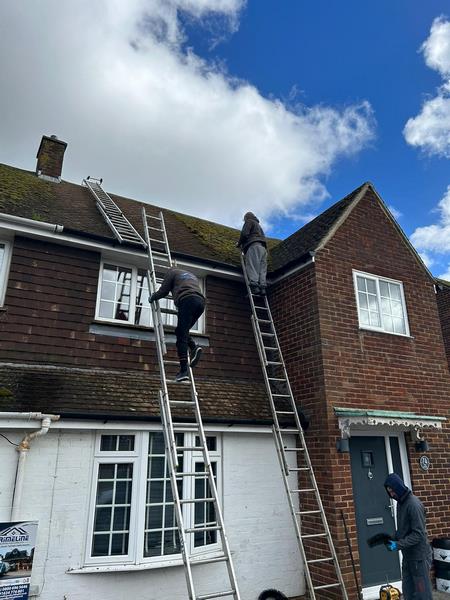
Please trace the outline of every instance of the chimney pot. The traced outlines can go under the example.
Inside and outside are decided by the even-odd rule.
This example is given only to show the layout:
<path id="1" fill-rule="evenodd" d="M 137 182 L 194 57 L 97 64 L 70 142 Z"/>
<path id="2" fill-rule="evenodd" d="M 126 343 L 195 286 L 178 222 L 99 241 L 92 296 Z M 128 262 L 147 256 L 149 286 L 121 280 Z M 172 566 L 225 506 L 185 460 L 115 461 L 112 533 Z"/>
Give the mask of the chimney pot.
<path id="1" fill-rule="evenodd" d="M 56 135 L 47 136 L 43 135 L 37 154 L 37 161 L 36 172 L 38 176 L 44 179 L 55 182 L 60 182 L 61 178 L 64 154 L 67 146 L 67 143 L 58 139 Z"/>

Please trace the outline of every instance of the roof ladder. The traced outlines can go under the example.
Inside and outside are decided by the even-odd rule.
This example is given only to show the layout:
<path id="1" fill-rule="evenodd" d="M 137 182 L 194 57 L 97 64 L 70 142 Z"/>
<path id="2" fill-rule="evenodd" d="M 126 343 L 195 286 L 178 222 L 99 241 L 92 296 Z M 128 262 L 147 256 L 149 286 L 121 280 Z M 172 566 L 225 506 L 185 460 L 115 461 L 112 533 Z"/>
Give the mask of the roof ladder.
<path id="1" fill-rule="evenodd" d="M 108 225 L 120 243 L 126 243 L 146 247 L 145 241 L 133 226 L 128 220 L 121 210 L 108 194 L 101 188 L 102 179 L 95 179 L 89 176 L 83 180 L 83 184 L 87 187 L 96 200 L 96 206 L 103 216 Z"/>
<path id="2" fill-rule="evenodd" d="M 169 474 L 179 537 L 180 549 L 183 561 L 189 600 L 204 600 L 215 598 L 231 598 L 235 600 L 241 600 L 227 537 L 212 464 L 209 453 L 192 369 L 188 365 L 189 383 L 175 383 L 173 378 L 168 378 L 166 371 L 178 367 L 178 360 L 166 360 L 167 351 L 162 315 L 177 312 L 169 308 L 163 308 L 161 300 L 151 304 L 160 374 L 160 382 L 159 401 Z M 162 211 L 157 216 L 149 215 L 142 206 L 142 217 L 148 256 L 147 276 L 148 288 L 151 294 L 157 290 L 157 274 L 172 267 L 172 260 Z M 192 566 L 199 564 L 217 563 L 224 562 L 227 568 L 227 589 L 198 594 L 195 589 Z M 190 551 L 194 546 L 194 535 L 199 532 L 212 532 L 221 539 L 223 555 L 201 558 L 192 556 Z M 176 407 L 182 408 L 185 421 L 192 415 L 194 420 L 189 426 L 189 431 L 194 432 L 195 442 L 192 447 L 181 445 L 174 430 L 182 424 L 173 421 L 172 410 Z M 184 453 L 190 451 L 201 452 L 203 457 L 200 470 L 195 472 L 183 471 L 179 459 Z M 197 506 L 199 502 L 204 504 L 209 522 L 189 525 L 185 523 L 187 515 L 197 513 L 191 509 L 193 505 Z M 173 382 L 177 388 L 176 401 L 169 396 L 169 386 Z M 180 497 L 180 489 L 191 489 L 191 494 L 187 497 Z M 200 498 L 196 497 L 195 490 L 199 484 L 205 497 Z M 180 400 L 182 390 L 187 394 Z M 192 484 L 185 486 L 185 481 Z"/>
<path id="3" fill-rule="evenodd" d="M 327 521 L 320 494 L 301 425 L 300 418 L 292 391 L 274 324 L 267 297 L 252 293 L 246 271 L 243 254 L 241 262 L 252 312 L 251 319 L 274 423 L 273 433 L 289 506 L 293 521 L 299 548 L 303 561 L 310 600 L 319 600 L 325 590 L 340 589 L 342 600 L 348 600 L 347 594 L 336 552 Z M 295 421 L 295 426 L 285 427 L 282 421 L 286 418 Z M 288 456 L 296 456 L 296 467 L 291 466 Z M 295 443 L 284 438 L 295 434 Z M 292 476 L 296 477 L 297 484 L 292 485 Z M 300 510 L 294 504 L 297 496 Z"/>

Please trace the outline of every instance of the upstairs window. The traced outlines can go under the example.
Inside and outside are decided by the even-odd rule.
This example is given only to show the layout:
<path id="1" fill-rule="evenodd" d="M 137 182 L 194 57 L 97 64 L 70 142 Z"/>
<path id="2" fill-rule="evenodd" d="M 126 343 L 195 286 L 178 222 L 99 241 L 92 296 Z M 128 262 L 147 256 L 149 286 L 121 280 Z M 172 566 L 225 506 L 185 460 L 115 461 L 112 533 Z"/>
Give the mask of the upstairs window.
<path id="1" fill-rule="evenodd" d="M 11 251 L 11 246 L 10 242 L 0 239 L 0 306 L 3 306 L 5 297 L 9 267 Z"/>
<path id="2" fill-rule="evenodd" d="M 354 271 L 354 281 L 360 327 L 400 335 L 409 335 L 409 329 L 403 287 L 401 282 Z"/>
<path id="3" fill-rule="evenodd" d="M 147 280 L 147 273 L 145 269 L 115 264 L 108 262 L 102 262 L 100 272 L 97 301 L 96 318 L 99 320 L 148 327 L 153 327 Z M 190 331 L 201 334 L 204 330 L 204 320 L 202 316 Z M 165 325 L 176 325 L 176 315 L 162 314 Z M 160 304 L 161 308 L 175 309 L 172 299 L 161 299 Z"/>

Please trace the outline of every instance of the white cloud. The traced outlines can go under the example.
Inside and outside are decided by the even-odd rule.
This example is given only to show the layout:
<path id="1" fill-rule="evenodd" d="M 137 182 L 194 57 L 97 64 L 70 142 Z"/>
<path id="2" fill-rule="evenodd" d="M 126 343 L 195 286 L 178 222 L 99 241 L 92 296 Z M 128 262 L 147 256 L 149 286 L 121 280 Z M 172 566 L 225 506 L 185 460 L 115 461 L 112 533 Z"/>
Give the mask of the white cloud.
<path id="1" fill-rule="evenodd" d="M 438 276 L 439 279 L 442 279 L 450 282 L 450 264 L 448 264 L 448 267 L 446 271 Z"/>
<path id="2" fill-rule="evenodd" d="M 427 66 L 439 72 L 443 79 L 443 84 L 437 91 L 436 97 L 427 100 L 423 103 L 421 112 L 416 117 L 408 119 L 403 132 L 406 140 L 409 144 L 420 148 L 429 154 L 435 154 L 443 157 L 450 158 L 450 22 L 443 16 L 435 19 L 430 30 L 430 35 L 421 47 Z"/>
<path id="3" fill-rule="evenodd" d="M 388 208 L 391 213 L 396 220 L 400 219 L 403 215 L 400 211 L 393 206 L 389 204 Z"/>
<path id="4" fill-rule="evenodd" d="M 440 217 L 437 223 L 427 226 L 417 228 L 411 236 L 411 241 L 416 248 L 422 252 L 431 252 L 437 254 L 445 254 L 450 252 L 450 184 L 438 205 L 438 210 Z"/>
<path id="5" fill-rule="evenodd" d="M 374 137 L 374 121 L 370 105 L 366 101 L 339 109 L 325 106 L 304 107 L 295 112 L 280 101 L 264 98 L 251 83 L 234 79 L 221 66 L 204 60 L 185 48 L 185 35 L 180 24 L 180 13 L 203 24 L 213 17 L 225 32 L 235 31 L 246 0 L 80 0 L 75 3 L 52 0 L 28 3 L 4 0 L 0 4 L 0 66 L 3 84 L 0 96 L 0 161 L 34 169 L 34 155 L 42 134 L 54 134 L 68 142 L 63 177 L 76 182 L 88 175 L 103 177 L 105 189 L 229 224 L 240 224 L 243 211 L 250 210 L 267 219 L 275 213 L 294 213 L 297 207 L 327 195 L 322 179 L 340 157 L 357 153 Z"/>

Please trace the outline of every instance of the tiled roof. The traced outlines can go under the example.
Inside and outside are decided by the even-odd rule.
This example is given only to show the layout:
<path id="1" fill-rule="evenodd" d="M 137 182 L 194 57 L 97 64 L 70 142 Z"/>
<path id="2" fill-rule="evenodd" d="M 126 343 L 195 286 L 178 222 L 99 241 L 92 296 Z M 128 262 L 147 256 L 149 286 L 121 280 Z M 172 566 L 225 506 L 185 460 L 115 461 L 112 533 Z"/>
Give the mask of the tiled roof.
<path id="1" fill-rule="evenodd" d="M 294 263 L 306 257 L 310 252 L 314 251 L 333 226 L 355 199 L 365 184 L 363 184 L 344 198 L 333 205 L 275 247 L 271 250 L 272 267 L 273 271 L 280 269 L 286 269 Z"/>
<path id="2" fill-rule="evenodd" d="M 158 392 L 160 385 L 159 378 L 141 372 L 119 371 L 111 371 L 99 369 L 76 369 L 60 367 L 0 364 L 0 411 L 37 412 L 89 417 L 121 417 L 132 418 L 159 417 Z M 199 396 L 203 419 L 231 422 L 254 421 L 271 423 L 270 408 L 263 383 L 244 381 L 231 381 L 217 380 L 210 378 L 196 378 L 196 385 Z M 190 389 L 187 384 L 169 384 L 169 393 L 172 400 L 186 400 Z M 183 409 L 178 409 L 173 415 L 183 416 Z"/>
<path id="3" fill-rule="evenodd" d="M 0 211 L 16 216 L 63 225 L 65 229 L 72 232 L 99 236 L 114 243 L 115 238 L 95 205 L 95 201 L 88 190 L 83 186 L 63 181 L 59 184 L 51 183 L 39 178 L 31 172 L 0 164 Z M 176 255 L 188 256 L 206 261 L 212 261 L 235 267 L 240 267 L 240 254 L 235 244 L 239 236 L 239 230 L 233 228 L 112 194 L 110 194 L 135 228 L 142 234 L 141 208 L 144 204 L 149 214 L 156 214 L 159 209 L 163 211 L 172 252 Z M 269 270 L 273 272 L 287 267 L 305 257 L 310 251 L 314 250 L 336 221 L 355 198 L 362 186 L 318 216 L 284 241 L 269 239 L 268 243 L 270 251 Z"/>

